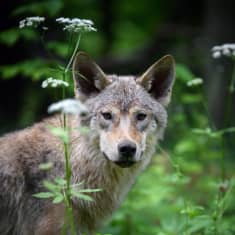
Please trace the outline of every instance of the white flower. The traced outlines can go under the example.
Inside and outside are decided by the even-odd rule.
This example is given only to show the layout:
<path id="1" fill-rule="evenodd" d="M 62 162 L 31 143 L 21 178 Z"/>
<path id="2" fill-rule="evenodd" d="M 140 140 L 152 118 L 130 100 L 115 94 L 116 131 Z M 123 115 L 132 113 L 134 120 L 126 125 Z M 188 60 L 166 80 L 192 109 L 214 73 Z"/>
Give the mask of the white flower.
<path id="1" fill-rule="evenodd" d="M 56 103 L 51 104 L 48 108 L 48 113 L 61 112 L 65 114 L 76 114 L 85 115 L 89 112 L 88 111 L 85 105 L 80 102 L 79 100 L 71 99 L 67 99 L 60 101 Z"/>
<path id="2" fill-rule="evenodd" d="M 48 87 L 49 86 L 54 88 L 62 86 L 68 87 L 69 85 L 69 83 L 62 80 L 51 78 L 53 77 L 49 77 L 49 78 L 43 81 L 41 87 L 44 88 Z"/>
<path id="3" fill-rule="evenodd" d="M 213 47 L 212 50 L 212 57 L 216 59 L 222 57 L 220 56 L 225 56 L 230 57 L 235 56 L 235 44 L 225 44 L 221 45 L 218 45 Z"/>
<path id="4" fill-rule="evenodd" d="M 212 57 L 216 59 L 221 57 L 221 52 L 220 51 L 216 51 L 212 53 Z"/>
<path id="5" fill-rule="evenodd" d="M 192 86 L 197 86 L 202 84 L 203 82 L 204 81 L 200 78 L 196 78 L 187 82 L 187 86 L 191 87 Z"/>
<path id="6" fill-rule="evenodd" d="M 30 27 L 32 26 L 37 27 L 40 23 L 45 21 L 45 17 L 33 16 L 35 17 L 27 17 L 19 22 L 19 28 Z"/>
<path id="7" fill-rule="evenodd" d="M 57 22 L 62 24 L 64 25 L 63 30 L 71 32 L 80 33 L 78 32 L 83 32 L 98 31 L 93 27 L 94 23 L 91 20 L 87 19 L 71 18 L 73 19 L 61 17 L 56 19 Z"/>

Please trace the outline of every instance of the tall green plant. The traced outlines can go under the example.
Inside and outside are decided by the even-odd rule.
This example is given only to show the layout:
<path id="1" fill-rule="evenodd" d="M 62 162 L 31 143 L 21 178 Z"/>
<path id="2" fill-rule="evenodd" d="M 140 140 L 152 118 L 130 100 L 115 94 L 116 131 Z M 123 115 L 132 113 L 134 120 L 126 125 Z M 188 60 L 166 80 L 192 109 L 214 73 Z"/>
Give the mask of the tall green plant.
<path id="1" fill-rule="evenodd" d="M 72 235 L 76 235 L 74 215 L 72 204 L 72 200 L 74 197 L 88 201 L 92 201 L 92 198 L 86 194 L 100 191 L 100 189 L 78 189 L 84 183 L 71 184 L 70 150 L 70 143 L 71 129 L 67 125 L 67 114 L 79 114 L 87 112 L 86 107 L 77 100 L 70 99 L 66 99 L 66 88 L 70 86 L 69 80 L 72 62 L 78 50 L 82 34 L 91 31 L 96 31 L 91 20 L 87 20 L 75 18 L 74 19 L 64 18 L 59 18 L 55 20 L 63 26 L 63 30 L 68 32 L 76 37 L 75 43 L 67 64 L 65 67 L 60 67 L 61 75 L 61 79 L 56 79 L 51 77 L 43 81 L 42 88 L 52 87 L 53 88 L 62 88 L 60 96 L 61 101 L 53 104 L 48 107 L 48 112 L 61 112 L 63 116 L 63 123 L 61 127 L 49 127 L 51 132 L 61 140 L 64 147 L 65 169 L 65 178 L 56 177 L 53 182 L 45 181 L 43 183 L 44 187 L 49 191 L 34 194 L 35 197 L 43 199 L 51 198 L 53 203 L 57 204 L 60 203 L 64 203 L 66 211 L 64 219 L 64 225 L 62 230 L 62 234 L 66 234 L 69 229 Z M 19 26 L 20 28 L 41 26 L 42 30 L 47 30 L 47 27 L 40 25 L 45 21 L 45 17 L 28 17 L 21 21 Z M 50 162 L 39 166 L 42 170 L 47 170 L 53 167 Z"/>

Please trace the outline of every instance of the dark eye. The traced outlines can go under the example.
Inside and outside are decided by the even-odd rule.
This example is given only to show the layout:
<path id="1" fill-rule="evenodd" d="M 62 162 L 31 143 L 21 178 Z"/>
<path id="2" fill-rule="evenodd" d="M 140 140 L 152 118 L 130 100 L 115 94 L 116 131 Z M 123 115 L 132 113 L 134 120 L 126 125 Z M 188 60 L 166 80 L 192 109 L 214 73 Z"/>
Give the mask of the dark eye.
<path id="1" fill-rule="evenodd" d="M 142 113 L 138 113 L 136 116 L 136 120 L 138 121 L 142 121 L 146 119 L 147 115 L 148 114 Z"/>
<path id="2" fill-rule="evenodd" d="M 112 118 L 112 114 L 109 112 L 103 112 L 101 113 L 104 119 L 107 120 L 111 120 Z"/>

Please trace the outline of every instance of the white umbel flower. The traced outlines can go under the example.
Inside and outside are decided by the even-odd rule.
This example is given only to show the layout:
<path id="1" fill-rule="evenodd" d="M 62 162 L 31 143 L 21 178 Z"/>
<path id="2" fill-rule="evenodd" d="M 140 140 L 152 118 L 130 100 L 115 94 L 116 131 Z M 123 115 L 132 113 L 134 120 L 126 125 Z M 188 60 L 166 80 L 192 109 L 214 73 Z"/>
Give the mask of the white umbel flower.
<path id="1" fill-rule="evenodd" d="M 61 17 L 56 19 L 57 22 L 62 24 L 64 25 L 63 30 L 71 32 L 79 33 L 80 32 L 84 32 L 97 31 L 96 28 L 93 27 L 94 24 L 93 21 L 89 20 L 90 19 L 86 19 L 72 18 L 73 19 Z"/>
<path id="2" fill-rule="evenodd" d="M 41 23 L 45 21 L 45 17 L 33 16 L 35 17 L 27 17 L 19 22 L 19 28 L 30 27 L 36 27 Z"/>
<path id="3" fill-rule="evenodd" d="M 200 78 L 196 78 L 187 82 L 187 86 L 189 86 L 189 87 L 201 85 L 203 82 L 204 81 Z"/>
<path id="4" fill-rule="evenodd" d="M 66 114 L 78 114 L 84 116 L 88 113 L 87 107 L 82 103 L 78 100 L 74 99 L 66 99 L 61 101 L 60 101 L 56 103 L 51 104 L 48 108 L 48 113 L 60 112 Z"/>
<path id="5" fill-rule="evenodd" d="M 212 50 L 212 57 L 216 59 L 222 57 L 222 56 L 231 57 L 235 56 L 235 44 L 224 44 L 222 45 L 218 45 L 213 47 Z"/>
<path id="6" fill-rule="evenodd" d="M 63 86 L 68 87 L 69 85 L 69 83 L 62 80 L 51 78 L 53 77 L 49 77 L 49 78 L 43 81 L 41 87 L 44 88 L 50 87 L 54 88 Z"/>

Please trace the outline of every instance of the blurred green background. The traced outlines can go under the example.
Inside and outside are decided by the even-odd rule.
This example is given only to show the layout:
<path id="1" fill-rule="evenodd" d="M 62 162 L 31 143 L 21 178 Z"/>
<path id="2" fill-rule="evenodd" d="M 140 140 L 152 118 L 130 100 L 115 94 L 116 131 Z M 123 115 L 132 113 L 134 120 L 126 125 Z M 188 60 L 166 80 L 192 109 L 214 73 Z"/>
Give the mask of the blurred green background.
<path id="1" fill-rule="evenodd" d="M 1 2 L 0 41 L 0 134 L 25 127 L 47 116 L 47 106 L 55 100 L 55 94 L 51 89 L 45 90 L 41 88 L 41 81 L 56 74 L 58 64 L 65 65 L 69 57 L 71 39 L 54 20 L 59 17 L 84 18 L 93 20 L 98 31 L 83 35 L 79 49 L 85 51 L 92 56 L 106 73 L 129 74 L 139 74 L 163 55 L 171 54 L 175 57 L 177 65 L 177 78 L 169 111 L 169 120 L 166 134 L 150 167 L 139 179 L 121 208 L 101 232 L 116 235 L 235 235 L 235 199 L 234 188 L 235 150 L 233 129 L 226 129 L 235 126 L 235 95 L 228 92 L 235 63 L 234 58 L 224 57 L 214 60 L 211 55 L 211 48 L 215 45 L 235 42 L 234 15 L 235 1 L 205 0 L 192 1 L 148 0 L 144 1 L 124 0 L 80 0 L 14 1 Z M 18 29 L 19 21 L 28 16 L 45 16 L 48 31 L 41 31 L 30 28 Z M 199 77 L 203 79 L 203 85 L 188 87 L 187 82 Z"/>

